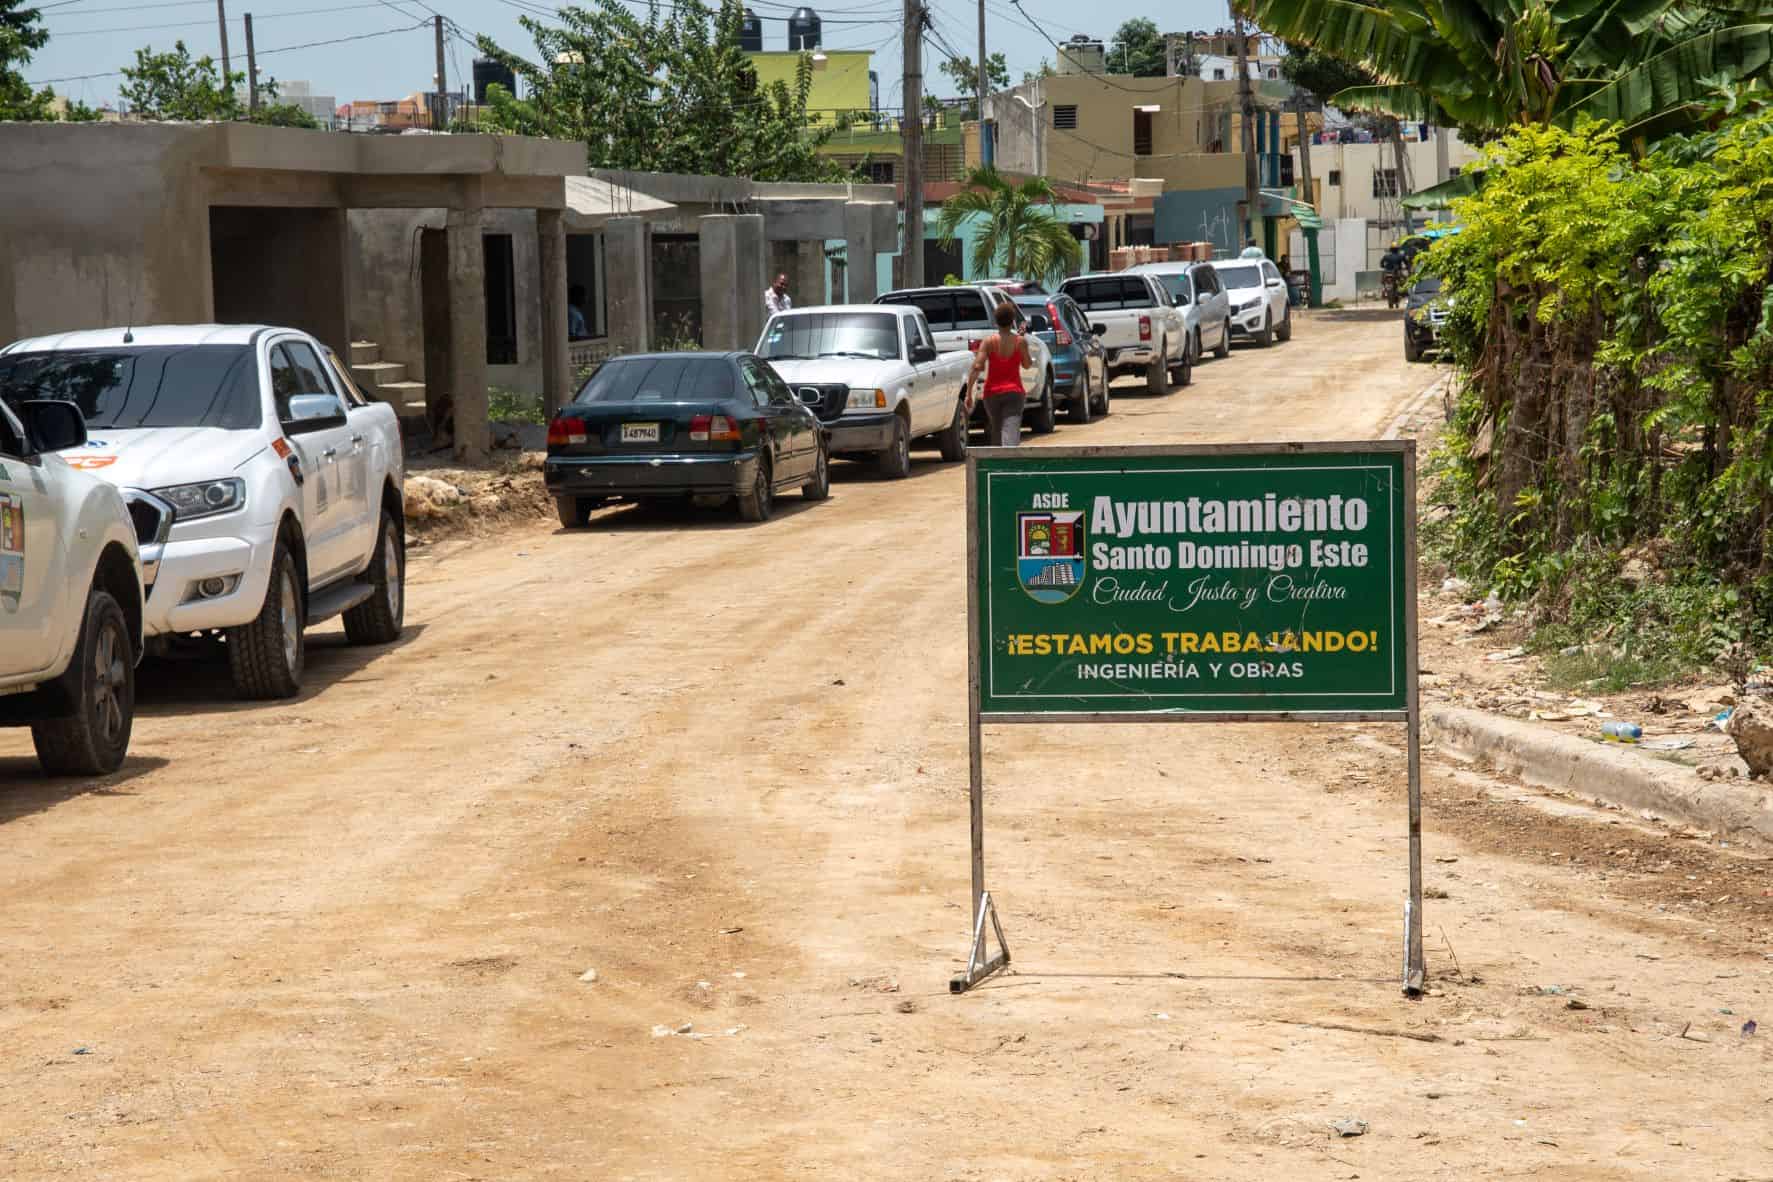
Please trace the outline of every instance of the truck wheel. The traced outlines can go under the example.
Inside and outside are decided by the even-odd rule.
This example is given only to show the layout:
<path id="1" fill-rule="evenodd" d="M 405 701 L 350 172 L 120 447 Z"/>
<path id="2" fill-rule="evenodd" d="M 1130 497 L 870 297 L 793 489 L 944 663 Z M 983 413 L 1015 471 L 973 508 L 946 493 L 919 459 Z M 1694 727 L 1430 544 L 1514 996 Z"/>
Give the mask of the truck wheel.
<path id="1" fill-rule="evenodd" d="M 1180 358 L 1176 366 L 1172 369 L 1171 374 L 1173 385 L 1177 387 L 1185 387 L 1191 384 L 1193 363 L 1193 353 L 1191 343 L 1185 342 Z"/>
<path id="2" fill-rule="evenodd" d="M 277 542 L 264 604 L 252 623 L 226 629 L 226 644 L 233 683 L 239 697 L 250 699 L 290 698 L 299 692 L 305 660 L 305 612 L 298 568 L 284 541 Z"/>
<path id="3" fill-rule="evenodd" d="M 1218 359 L 1223 359 L 1229 356 L 1231 352 L 1229 319 L 1222 325 L 1220 338 L 1214 350 L 1214 356 Z"/>
<path id="4" fill-rule="evenodd" d="M 821 438 L 817 444 L 813 477 L 802 489 L 803 499 L 810 501 L 821 501 L 829 498 L 830 492 L 829 455 L 828 444 Z"/>
<path id="5" fill-rule="evenodd" d="M 347 636 L 352 644 L 386 644 L 398 639 L 403 627 L 404 603 L 404 536 L 401 524 L 392 514 L 384 510 L 377 547 L 365 577 L 376 591 L 369 599 L 346 612 L 343 618 Z"/>
<path id="6" fill-rule="evenodd" d="M 1078 377 L 1074 384 L 1073 390 L 1069 400 L 1070 421 L 1077 424 L 1088 424 L 1094 417 L 1093 399 L 1089 386 L 1087 367 Z"/>
<path id="7" fill-rule="evenodd" d="M 1265 312 L 1263 326 L 1260 333 L 1255 335 L 1254 340 L 1258 347 L 1266 348 L 1271 345 L 1274 335 L 1271 317 L 1271 313 Z"/>
<path id="8" fill-rule="evenodd" d="M 937 438 L 941 458 L 946 462 L 963 462 L 967 454 L 968 438 L 968 416 L 963 402 L 957 400 L 953 418 L 950 424 Z"/>
<path id="9" fill-rule="evenodd" d="M 1292 334 L 1290 304 L 1283 314 L 1282 322 L 1276 330 L 1276 339 L 1282 342 L 1290 341 Z"/>
<path id="10" fill-rule="evenodd" d="M 133 721 L 135 656 L 128 624 L 117 601 L 106 591 L 94 588 L 89 595 L 74 661 L 64 675 L 71 700 L 68 716 L 32 724 L 33 743 L 43 770 L 49 775 L 106 775 L 119 768 L 127 752 Z"/>
<path id="11" fill-rule="evenodd" d="M 1163 341 L 1158 340 L 1156 359 L 1147 367 L 1147 390 L 1154 395 L 1168 395 L 1171 391 L 1169 364 Z"/>
<path id="12" fill-rule="evenodd" d="M 888 448 L 877 455 L 877 470 L 881 476 L 891 479 L 905 478 L 910 473 L 910 461 L 909 434 L 905 418 L 895 415 L 893 436 Z"/>
<path id="13" fill-rule="evenodd" d="M 1406 325 L 1404 337 L 1404 354 L 1407 362 L 1414 363 L 1421 361 L 1423 351 Z"/>
<path id="14" fill-rule="evenodd" d="M 1042 396 L 1030 420 L 1031 432 L 1036 435 L 1052 434 L 1056 430 L 1057 415 L 1054 397 L 1052 376 L 1049 370 L 1043 379 Z"/>
<path id="15" fill-rule="evenodd" d="M 588 498 L 568 496 L 556 497 L 557 514 L 562 528 L 573 529 L 582 529 L 588 525 L 590 515 L 596 503 Z"/>
<path id="16" fill-rule="evenodd" d="M 760 454 L 754 469 L 753 481 L 749 490 L 738 495 L 738 508 L 741 519 L 748 522 L 761 522 L 769 520 L 773 512 L 774 496 L 771 472 L 768 457 Z"/>

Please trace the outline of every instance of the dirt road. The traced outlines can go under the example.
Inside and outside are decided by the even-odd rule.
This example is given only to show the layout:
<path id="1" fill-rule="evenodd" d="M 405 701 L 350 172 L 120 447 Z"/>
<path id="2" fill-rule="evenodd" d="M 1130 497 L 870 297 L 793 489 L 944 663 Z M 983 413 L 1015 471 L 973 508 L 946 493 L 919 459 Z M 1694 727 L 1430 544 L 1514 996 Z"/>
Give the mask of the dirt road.
<path id="1" fill-rule="evenodd" d="M 348 650 L 333 629 L 315 639 L 309 693 L 288 705 L 234 705 L 219 669 L 149 667 L 133 756 L 123 773 L 97 785 L 38 781 L 25 735 L 0 731 L 0 1173 L 20 1178 L 673 1179 L 741 1178 L 1214 1179 L 1423 1178 L 1719 1179 L 1773 1174 L 1767 1039 L 1740 1029 L 1773 1013 L 1763 861 L 1545 800 L 1431 758 L 1427 782 L 1430 996 L 1412 1004 L 1397 992 L 1405 857 L 1397 727 L 1006 728 L 989 732 L 988 863 L 1018 970 L 958 999 L 945 990 L 966 941 L 967 864 L 962 484 L 931 455 L 902 483 L 842 472 L 832 500 L 748 529 L 714 513 L 612 512 L 578 535 L 538 527 L 414 555 L 407 640 L 391 651 Z M 1063 443 L 1359 437 L 1382 432 L 1432 375 L 1402 362 L 1396 322 L 1328 312 L 1301 324 L 1292 343 L 1201 366 L 1194 387 L 1161 400 L 1119 390 L 1111 419 L 1052 437 Z M 1364 1119 L 1365 1136 L 1332 1137 L 1329 1120 Z"/>

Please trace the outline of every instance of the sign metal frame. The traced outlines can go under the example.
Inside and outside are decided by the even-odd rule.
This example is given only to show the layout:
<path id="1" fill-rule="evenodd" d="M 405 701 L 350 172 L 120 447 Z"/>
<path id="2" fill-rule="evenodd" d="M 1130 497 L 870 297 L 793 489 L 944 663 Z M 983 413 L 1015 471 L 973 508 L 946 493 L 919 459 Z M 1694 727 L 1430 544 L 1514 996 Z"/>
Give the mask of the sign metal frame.
<path id="1" fill-rule="evenodd" d="M 1416 449 L 1414 439 L 1223 444 L 1043 447 L 1025 452 L 1015 448 L 970 448 L 966 460 L 969 782 L 969 822 L 971 853 L 971 938 L 966 969 L 950 980 L 950 992 L 960 994 L 1009 965 L 1010 955 L 994 901 L 985 885 L 983 787 L 983 725 L 992 724 L 1287 722 L 1403 722 L 1407 729 L 1408 833 L 1408 892 L 1404 912 L 1402 991 L 1407 997 L 1421 996 L 1427 978 L 1421 930 L 1422 908 L 1419 673 L 1417 591 Z M 1404 709 L 1362 710 L 1197 711 L 1187 710 L 1120 711 L 982 712 L 980 549 L 977 495 L 979 460 L 1012 458 L 1089 459 L 1295 456 L 1314 455 L 1384 454 L 1400 456 L 1402 473 L 1403 549 Z M 996 937 L 997 953 L 990 953 L 988 939 Z"/>

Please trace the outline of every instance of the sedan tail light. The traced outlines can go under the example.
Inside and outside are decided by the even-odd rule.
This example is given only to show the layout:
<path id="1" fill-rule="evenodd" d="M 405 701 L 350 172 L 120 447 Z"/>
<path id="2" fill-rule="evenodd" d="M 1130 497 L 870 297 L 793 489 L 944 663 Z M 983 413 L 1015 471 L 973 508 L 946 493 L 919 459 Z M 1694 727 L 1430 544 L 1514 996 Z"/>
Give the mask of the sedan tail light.
<path id="1" fill-rule="evenodd" d="M 1152 336 L 1151 329 L 1151 320 L 1149 316 L 1142 315 L 1139 319 L 1139 339 L 1142 341 L 1150 341 Z"/>
<path id="2" fill-rule="evenodd" d="M 708 442 L 713 441 L 740 441 L 741 434 L 737 420 L 724 415 L 694 415 L 691 420 L 690 437 L 692 441 Z"/>
<path id="3" fill-rule="evenodd" d="M 1070 347 L 1073 343 L 1072 336 L 1066 328 L 1060 316 L 1054 303 L 1050 302 L 1046 305 L 1050 323 L 1052 324 L 1055 335 L 1055 344 L 1063 348 Z"/>
<path id="4" fill-rule="evenodd" d="M 587 442 L 587 427 L 582 419 L 571 417 L 558 417 L 550 421 L 547 439 L 548 446 L 580 445 Z"/>

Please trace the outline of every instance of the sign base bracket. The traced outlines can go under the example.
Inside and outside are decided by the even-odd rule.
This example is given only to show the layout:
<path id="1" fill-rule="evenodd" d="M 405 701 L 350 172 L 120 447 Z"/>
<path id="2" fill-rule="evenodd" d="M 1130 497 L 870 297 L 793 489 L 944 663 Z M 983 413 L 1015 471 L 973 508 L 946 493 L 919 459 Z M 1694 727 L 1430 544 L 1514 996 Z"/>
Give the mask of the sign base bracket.
<path id="1" fill-rule="evenodd" d="M 964 974 L 950 980 L 950 993 L 957 994 L 965 992 L 982 980 L 1007 967 L 1010 961 L 1010 954 L 991 894 L 987 891 L 981 893 L 967 965 Z M 986 921 L 988 917 L 999 951 L 997 955 L 988 958 Z"/>

